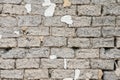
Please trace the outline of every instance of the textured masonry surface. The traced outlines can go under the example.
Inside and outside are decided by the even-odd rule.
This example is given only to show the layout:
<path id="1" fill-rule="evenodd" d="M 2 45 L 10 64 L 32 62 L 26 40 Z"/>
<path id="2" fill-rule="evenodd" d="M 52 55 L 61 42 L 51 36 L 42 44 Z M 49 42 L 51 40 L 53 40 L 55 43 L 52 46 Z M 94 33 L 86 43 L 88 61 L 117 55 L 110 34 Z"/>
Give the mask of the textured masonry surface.
<path id="1" fill-rule="evenodd" d="M 76 72 L 74 71 L 79 70 L 80 72 L 78 75 L 77 80 L 120 80 L 120 0 L 68 0 L 71 2 L 71 6 L 67 7 L 63 7 L 63 0 L 51 0 L 51 2 L 56 4 L 54 15 L 50 17 L 44 17 L 44 13 L 47 7 L 42 6 L 43 0 L 0 0 L 0 80 L 64 80 L 75 80 Z M 73 22 L 72 24 L 67 24 L 60 21 L 61 17 L 66 15 L 71 15 Z M 28 13 L 25 7 L 26 3 L 31 5 L 31 11 L 32 12 Z"/>

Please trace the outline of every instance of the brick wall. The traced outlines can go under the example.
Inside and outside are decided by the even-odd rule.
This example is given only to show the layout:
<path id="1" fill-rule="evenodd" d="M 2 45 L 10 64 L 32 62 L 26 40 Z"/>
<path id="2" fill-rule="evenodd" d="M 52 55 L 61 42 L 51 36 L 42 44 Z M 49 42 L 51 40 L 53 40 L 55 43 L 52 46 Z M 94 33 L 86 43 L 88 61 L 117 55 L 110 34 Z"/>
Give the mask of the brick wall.
<path id="1" fill-rule="evenodd" d="M 54 3 L 56 5 L 54 15 L 49 17 L 44 15 L 46 10 L 49 6 L 43 6 L 44 0 L 0 0 L 0 80 L 120 80 L 120 0 L 69 0 L 71 4 L 69 7 L 63 7 L 64 0 L 51 0 L 51 3 Z M 73 22 L 71 25 L 61 21 L 61 17 L 66 15 L 70 15 Z M 31 9 L 29 12 L 26 8 L 27 4 Z"/>

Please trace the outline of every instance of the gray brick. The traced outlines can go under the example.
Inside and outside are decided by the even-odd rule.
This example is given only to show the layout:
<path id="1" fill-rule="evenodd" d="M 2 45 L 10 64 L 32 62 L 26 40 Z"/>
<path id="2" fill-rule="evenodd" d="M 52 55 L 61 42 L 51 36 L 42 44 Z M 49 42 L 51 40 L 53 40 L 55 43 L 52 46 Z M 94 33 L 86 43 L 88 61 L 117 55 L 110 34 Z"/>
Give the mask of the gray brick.
<path id="1" fill-rule="evenodd" d="M 23 70 L 1 70 L 1 78 L 5 78 L 18 79 L 23 79 Z"/>
<path id="2" fill-rule="evenodd" d="M 60 69 L 56 69 L 52 71 L 51 76 L 53 78 L 57 78 L 61 79 L 66 78 L 73 78 L 74 76 L 74 70 L 66 70 Z"/>
<path id="3" fill-rule="evenodd" d="M 43 0 L 33 0 L 35 1 L 31 0 L 24 0 L 25 3 L 30 4 L 42 4 L 43 2 Z"/>
<path id="4" fill-rule="evenodd" d="M 97 28 L 78 28 L 76 32 L 78 37 L 100 37 L 101 35 L 101 28 L 99 27 Z"/>
<path id="5" fill-rule="evenodd" d="M 76 60 L 78 59 L 68 59 L 67 62 L 67 68 L 71 69 L 82 68 L 90 68 L 90 64 L 89 66 L 90 63 L 89 60 L 82 59 Z"/>
<path id="6" fill-rule="evenodd" d="M 15 47 L 17 46 L 17 43 L 15 39 L 11 38 L 3 38 L 1 39 L 0 40 L 0 48 Z"/>
<path id="7" fill-rule="evenodd" d="M 115 17 L 109 16 L 105 16 L 103 17 L 93 17 L 93 21 L 92 25 L 95 26 L 114 26 L 115 24 Z"/>
<path id="8" fill-rule="evenodd" d="M 39 61 L 41 60 L 37 59 L 17 59 L 16 62 L 16 67 L 17 69 L 21 69 L 26 68 L 24 69 L 29 68 L 39 68 L 39 64 L 40 62 Z"/>
<path id="9" fill-rule="evenodd" d="M 9 4 L 7 3 L 15 4 L 19 4 L 23 1 L 21 0 L 0 0 L 0 3 L 4 3 Z"/>
<path id="10" fill-rule="evenodd" d="M 18 47 L 39 47 L 40 45 L 40 41 L 39 37 L 33 37 L 29 36 L 31 37 L 22 37 L 18 38 Z"/>
<path id="11" fill-rule="evenodd" d="M 19 16 L 17 17 L 18 21 L 18 26 L 32 26 L 30 27 L 35 26 L 39 26 L 37 25 L 41 24 L 41 16 L 39 15 L 33 15 L 35 16 L 29 15 L 25 15 L 27 16 Z"/>
<path id="12" fill-rule="evenodd" d="M 102 69 L 107 70 L 113 70 L 114 68 L 114 60 L 108 60 L 96 59 L 92 59 L 91 62 L 91 67 L 94 69 L 101 69 L 104 70 Z"/>
<path id="13" fill-rule="evenodd" d="M 64 36 L 68 37 L 71 36 L 75 36 L 75 29 L 73 28 L 65 28 L 53 27 L 52 29 L 51 27 L 51 32 L 52 36 Z"/>
<path id="14" fill-rule="evenodd" d="M 14 69 L 15 61 L 14 59 L 1 59 L 0 62 L 0 69 Z"/>
<path id="15" fill-rule="evenodd" d="M 73 24 L 69 25 L 69 27 L 77 27 L 90 26 L 91 22 L 91 17 L 73 17 Z"/>
<path id="16" fill-rule="evenodd" d="M 120 47 L 120 38 L 118 36 L 116 39 L 116 46 L 119 47 Z"/>
<path id="17" fill-rule="evenodd" d="M 64 68 L 64 60 L 62 59 L 58 59 L 54 60 L 50 59 L 41 59 L 41 67 L 44 68 L 58 68 L 56 69 L 60 68 Z"/>
<path id="18" fill-rule="evenodd" d="M 49 57 L 50 51 L 50 49 L 48 48 L 32 48 L 28 50 L 30 51 L 29 52 L 26 56 L 26 57 L 31 58 L 45 58 Z"/>
<path id="19" fill-rule="evenodd" d="M 48 17 L 44 18 L 44 25 L 47 26 L 55 26 L 56 28 L 56 26 L 60 27 L 65 26 L 65 25 L 66 24 L 61 22 L 61 17 L 59 16 L 55 16 L 53 17 Z"/>
<path id="20" fill-rule="evenodd" d="M 113 37 L 115 34 L 115 28 L 113 27 L 103 27 L 102 29 L 102 33 L 103 37 Z M 118 34 L 117 32 L 116 34 Z"/>
<path id="21" fill-rule="evenodd" d="M 47 27 L 28 27 L 28 29 L 26 31 L 27 35 L 40 35 L 41 36 L 45 35 L 49 35 L 49 28 Z"/>
<path id="22" fill-rule="evenodd" d="M 25 70 L 25 79 L 35 79 L 48 78 L 48 70 L 46 69 L 28 69 L 30 70 Z"/>
<path id="23" fill-rule="evenodd" d="M 3 9 L 2 13 L 17 14 L 27 14 L 27 12 L 24 6 L 22 5 L 15 5 L 9 4 L 5 4 L 3 5 Z"/>
<path id="24" fill-rule="evenodd" d="M 76 57 L 77 58 L 99 58 L 99 49 L 80 49 L 75 51 Z"/>
<path id="25" fill-rule="evenodd" d="M 92 44 L 93 48 L 108 47 L 111 48 L 109 47 L 114 47 L 114 38 L 93 38 L 92 40 Z"/>
<path id="26" fill-rule="evenodd" d="M 63 3 L 63 0 L 51 0 L 51 2 L 56 3 Z"/>
<path id="27" fill-rule="evenodd" d="M 5 27 L 16 27 L 17 25 L 17 19 L 13 17 L 9 17 L 11 16 L 7 17 L 0 17 L 0 26 Z"/>
<path id="28" fill-rule="evenodd" d="M 56 15 L 76 15 L 76 6 L 73 6 L 73 5 L 68 8 L 69 7 L 64 8 L 63 5 L 59 5 L 56 7 L 55 14 Z"/>
<path id="29" fill-rule="evenodd" d="M 97 4 L 101 4 L 106 5 L 107 4 L 116 3 L 116 1 L 114 0 L 108 0 L 110 1 L 106 0 L 92 0 L 92 3 Z"/>
<path id="30" fill-rule="evenodd" d="M 24 49 L 18 48 L 14 48 L 10 50 L 7 52 L 2 54 L 2 58 L 24 58 L 26 54 L 28 51 Z"/>
<path id="31" fill-rule="evenodd" d="M 71 0 L 69 1 L 73 4 L 89 4 L 90 2 L 90 0 Z"/>
<path id="32" fill-rule="evenodd" d="M 90 40 L 87 38 L 69 38 L 68 41 L 68 47 L 75 47 L 88 48 L 90 45 Z"/>
<path id="33" fill-rule="evenodd" d="M 0 14 L 2 11 L 3 5 L 1 3 L 0 6 Z"/>
<path id="34" fill-rule="evenodd" d="M 118 27 L 116 27 L 115 30 L 115 36 L 120 36 L 120 28 Z"/>
<path id="35" fill-rule="evenodd" d="M 82 5 L 78 6 L 78 15 L 85 15 L 98 16 L 101 14 L 101 6 L 99 5 L 83 5 L 81 6 Z"/>
<path id="36" fill-rule="evenodd" d="M 116 22 L 117 26 L 120 26 L 120 16 L 119 16 L 116 18 Z"/>
<path id="37" fill-rule="evenodd" d="M 73 58 L 74 56 L 74 50 L 73 50 L 69 48 L 52 48 L 51 50 L 51 54 L 54 55 L 55 55 L 60 58 Z"/>
<path id="38" fill-rule="evenodd" d="M 61 46 L 65 46 L 66 44 L 66 38 L 64 37 L 58 37 L 48 36 L 50 37 L 45 37 L 44 39 L 43 46 L 56 46 L 60 47 Z"/>

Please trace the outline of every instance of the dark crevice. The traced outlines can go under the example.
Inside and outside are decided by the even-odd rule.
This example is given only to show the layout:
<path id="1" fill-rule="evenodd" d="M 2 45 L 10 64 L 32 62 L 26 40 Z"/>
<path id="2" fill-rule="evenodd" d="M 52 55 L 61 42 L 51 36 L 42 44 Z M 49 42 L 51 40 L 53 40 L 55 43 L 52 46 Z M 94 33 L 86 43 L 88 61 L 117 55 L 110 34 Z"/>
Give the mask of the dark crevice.
<path id="1" fill-rule="evenodd" d="M 80 49 L 79 48 L 79 47 L 70 47 L 74 50 Z"/>
<path id="2" fill-rule="evenodd" d="M 7 52 L 11 50 L 13 48 L 8 47 L 10 48 L 6 48 L 5 51 Z"/>
<path id="3" fill-rule="evenodd" d="M 114 47 L 116 47 L 116 37 L 114 37 Z"/>

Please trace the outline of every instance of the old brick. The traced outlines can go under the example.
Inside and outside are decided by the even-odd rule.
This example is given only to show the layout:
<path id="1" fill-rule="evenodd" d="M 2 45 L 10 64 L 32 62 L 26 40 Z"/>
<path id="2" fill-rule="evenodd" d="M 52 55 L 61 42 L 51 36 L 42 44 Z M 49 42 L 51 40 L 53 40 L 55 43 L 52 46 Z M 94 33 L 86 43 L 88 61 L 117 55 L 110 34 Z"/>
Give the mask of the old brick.
<path id="1" fill-rule="evenodd" d="M 14 59 L 0 59 L 0 69 L 14 69 L 15 61 Z"/>
<path id="2" fill-rule="evenodd" d="M 102 30 L 102 35 L 105 37 L 113 37 L 115 34 L 115 28 L 113 27 L 103 27 Z"/>
<path id="3" fill-rule="evenodd" d="M 18 48 L 14 48 L 10 50 L 7 52 L 2 54 L 2 58 L 24 58 L 26 54 L 28 51 L 25 49 Z"/>
<path id="4" fill-rule="evenodd" d="M 65 26 L 65 23 L 63 23 L 59 20 L 61 20 L 61 17 L 60 16 L 57 16 L 53 17 L 46 17 L 44 20 L 44 25 L 47 26 Z"/>
<path id="5" fill-rule="evenodd" d="M 114 26 L 115 24 L 115 17 L 107 16 L 103 16 L 105 17 L 93 17 L 93 21 L 92 25 L 95 26 Z"/>
<path id="6" fill-rule="evenodd" d="M 30 51 L 29 52 L 26 56 L 26 57 L 31 58 L 45 58 L 49 57 L 50 51 L 50 49 L 48 48 L 32 48 L 28 50 Z"/>
<path id="7" fill-rule="evenodd" d="M 17 19 L 12 17 L 0 17 L 0 26 L 5 27 L 16 27 L 17 25 Z"/>
<path id="8" fill-rule="evenodd" d="M 116 22 L 117 26 L 120 26 L 120 16 L 119 16 L 116 18 Z"/>
<path id="9" fill-rule="evenodd" d="M 52 71 L 51 76 L 53 78 L 57 78 L 61 79 L 66 78 L 73 78 L 74 76 L 74 70 L 66 70 L 60 69 L 56 69 Z"/>
<path id="10" fill-rule="evenodd" d="M 89 17 L 73 17 L 73 24 L 69 25 L 69 27 L 77 27 L 90 26 L 91 22 L 91 18 Z"/>
<path id="11" fill-rule="evenodd" d="M 106 0 L 92 0 L 92 3 L 97 4 L 103 4 L 103 5 L 107 4 L 116 3 L 116 1 L 114 0 L 108 0 L 110 1 Z"/>
<path id="12" fill-rule="evenodd" d="M 90 64 L 89 60 L 81 59 L 75 60 L 77 59 L 70 59 L 68 60 L 67 61 L 67 68 L 74 68 L 72 69 L 81 68 L 90 68 L 89 62 Z"/>
<path id="13" fill-rule="evenodd" d="M 6 78 L 19 79 L 23 79 L 23 74 L 24 76 L 23 71 L 24 70 L 1 70 L 1 78 Z"/>
<path id="14" fill-rule="evenodd" d="M 39 62 L 40 64 L 39 60 L 40 61 L 39 59 L 17 59 L 16 62 L 16 67 L 17 69 L 26 68 L 39 68 Z"/>
<path id="15" fill-rule="evenodd" d="M 30 4 L 42 4 L 43 0 L 33 0 L 35 1 L 31 0 L 24 0 L 25 3 Z"/>
<path id="16" fill-rule="evenodd" d="M 97 27 L 99 28 L 78 28 L 76 32 L 78 37 L 100 37 L 101 35 L 101 28 Z"/>
<path id="17" fill-rule="evenodd" d="M 0 0 L 0 3 L 4 3 L 9 4 L 7 3 L 15 4 L 19 4 L 23 1 L 21 0 Z"/>
<path id="18" fill-rule="evenodd" d="M 0 48 L 15 47 L 17 46 L 17 43 L 15 39 L 11 38 L 3 38 L 1 39 L 0 40 Z"/>
<path id="19" fill-rule="evenodd" d="M 41 16 L 39 15 L 33 15 L 35 16 L 29 15 L 25 15 L 27 16 L 19 16 L 17 17 L 18 21 L 18 26 L 32 26 L 30 27 L 34 26 L 38 26 L 41 22 Z"/>
<path id="20" fill-rule="evenodd" d="M 108 60 L 96 59 L 92 59 L 91 62 L 91 67 L 95 69 L 100 69 L 109 70 L 113 70 L 114 68 L 114 60 Z"/>
<path id="21" fill-rule="evenodd" d="M 3 5 L 1 3 L 0 6 L 0 14 L 2 11 Z"/>
<path id="22" fill-rule="evenodd" d="M 77 58 L 99 58 L 99 49 L 80 49 L 75 51 L 76 57 Z"/>
<path id="23" fill-rule="evenodd" d="M 43 41 L 44 46 L 56 46 L 60 47 L 61 46 L 65 46 L 66 44 L 66 38 L 64 37 L 55 37 L 51 36 L 49 37 L 45 37 L 44 39 L 44 43 Z"/>
<path id="24" fill-rule="evenodd" d="M 69 1 L 73 4 L 89 4 L 90 2 L 90 0 L 71 0 Z"/>
<path id="25" fill-rule="evenodd" d="M 24 6 L 22 5 L 15 5 L 9 4 L 5 4 L 3 5 L 3 9 L 2 13 L 17 14 L 27 14 L 27 12 Z"/>
<path id="26" fill-rule="evenodd" d="M 62 59 L 58 59 L 54 60 L 50 59 L 41 59 L 41 67 L 44 68 L 58 68 L 56 69 L 60 68 L 64 68 L 64 60 Z"/>
<path id="27" fill-rule="evenodd" d="M 77 47 L 86 48 L 90 46 L 90 40 L 87 38 L 69 38 L 68 41 L 68 47 Z"/>
<path id="28" fill-rule="evenodd" d="M 120 47 L 120 38 L 118 37 L 116 38 L 117 42 L 116 40 L 116 46 L 119 47 Z"/>
<path id="29" fill-rule="evenodd" d="M 40 45 L 40 41 L 39 37 L 22 37 L 18 38 L 18 46 L 21 47 L 39 47 Z"/>
<path id="30" fill-rule="evenodd" d="M 115 34 L 114 32 L 115 36 L 120 36 L 120 28 L 118 27 L 115 28 Z"/>
<path id="31" fill-rule="evenodd" d="M 74 50 L 73 50 L 69 48 L 52 48 L 51 50 L 51 54 L 54 55 L 55 55 L 60 58 L 73 58 L 74 56 Z"/>
<path id="32" fill-rule="evenodd" d="M 93 38 L 92 40 L 92 44 L 93 48 L 106 47 L 114 47 L 114 38 Z"/>
<path id="33" fill-rule="evenodd" d="M 78 6 L 78 15 L 85 15 L 98 16 L 101 14 L 101 6 L 97 5 L 81 5 L 83 6 Z"/>
<path id="34" fill-rule="evenodd" d="M 35 79 L 48 78 L 48 70 L 46 69 L 28 69 L 30 70 L 25 70 L 25 79 Z"/>

